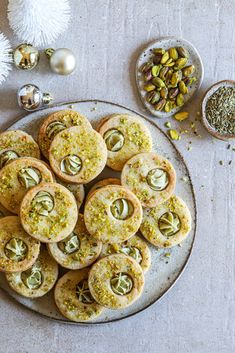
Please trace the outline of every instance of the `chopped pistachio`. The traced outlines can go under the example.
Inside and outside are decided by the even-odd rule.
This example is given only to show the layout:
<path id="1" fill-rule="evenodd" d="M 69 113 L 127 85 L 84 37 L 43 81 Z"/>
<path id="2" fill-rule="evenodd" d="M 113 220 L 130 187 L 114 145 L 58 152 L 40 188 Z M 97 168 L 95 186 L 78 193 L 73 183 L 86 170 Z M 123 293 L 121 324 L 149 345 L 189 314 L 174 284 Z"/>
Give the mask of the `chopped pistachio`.
<path id="1" fill-rule="evenodd" d="M 169 136 L 170 136 L 172 140 L 180 140 L 181 138 L 181 137 L 177 131 L 173 129 L 170 129 L 169 132 Z"/>
<path id="2" fill-rule="evenodd" d="M 170 122 L 166 122 L 165 125 L 165 127 L 170 128 L 171 128 L 171 123 Z"/>

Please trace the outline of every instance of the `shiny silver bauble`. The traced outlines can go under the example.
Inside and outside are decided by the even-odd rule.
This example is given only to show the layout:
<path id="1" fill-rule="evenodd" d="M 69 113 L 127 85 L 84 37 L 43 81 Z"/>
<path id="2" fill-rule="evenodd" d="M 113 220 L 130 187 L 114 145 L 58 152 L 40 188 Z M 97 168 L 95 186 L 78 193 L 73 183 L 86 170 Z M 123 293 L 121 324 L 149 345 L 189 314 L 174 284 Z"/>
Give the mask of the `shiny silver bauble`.
<path id="1" fill-rule="evenodd" d="M 39 53 L 38 49 L 29 44 L 24 43 L 24 44 L 19 45 L 13 52 L 13 60 L 17 68 L 24 70 L 31 70 L 36 67 L 39 61 Z"/>
<path id="2" fill-rule="evenodd" d="M 52 100 L 52 96 L 48 93 L 42 93 L 39 88 L 35 85 L 31 84 L 26 84 L 19 89 L 17 93 L 17 97 L 19 106 L 25 110 L 29 111 L 33 111 L 36 110 L 44 105 L 45 105 L 49 104 Z"/>
<path id="3" fill-rule="evenodd" d="M 76 59 L 72 51 L 66 48 L 62 48 L 54 50 L 55 49 L 50 48 L 45 51 L 45 52 L 48 57 L 50 61 L 50 66 L 53 72 L 54 72 L 60 75 L 67 75 L 71 74 L 74 70 L 76 66 Z"/>

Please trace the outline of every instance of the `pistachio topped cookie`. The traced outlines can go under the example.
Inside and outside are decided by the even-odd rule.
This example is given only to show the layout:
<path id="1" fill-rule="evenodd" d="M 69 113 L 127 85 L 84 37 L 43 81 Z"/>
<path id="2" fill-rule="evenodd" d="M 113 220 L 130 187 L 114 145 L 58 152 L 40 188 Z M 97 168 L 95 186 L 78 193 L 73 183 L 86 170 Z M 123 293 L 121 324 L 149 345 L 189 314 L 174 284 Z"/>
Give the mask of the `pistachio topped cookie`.
<path id="1" fill-rule="evenodd" d="M 52 141 L 55 136 L 60 132 L 72 126 L 83 126 L 88 129 L 92 128 L 90 123 L 87 118 L 83 116 L 79 113 L 75 111 L 71 110 L 63 110 L 52 113 L 43 121 L 39 131 L 38 138 L 39 145 L 44 156 L 48 159 L 49 157 L 49 149 Z"/>
<path id="2" fill-rule="evenodd" d="M 152 150 L 152 139 L 150 133 L 148 129 L 137 117 L 126 114 L 114 114 L 104 121 L 99 128 L 99 132 L 103 138 L 105 142 L 107 147 L 108 153 L 107 165 L 111 168 L 117 171 L 121 171 L 126 161 L 135 155 L 142 152 L 148 152 Z"/>
<path id="3" fill-rule="evenodd" d="M 83 215 L 80 214 L 76 225 L 72 233 L 66 238 L 58 243 L 54 243 L 48 244 L 48 248 L 51 254 L 56 261 L 63 267 L 73 270 L 80 269 L 91 265 L 98 257 L 101 251 L 102 243 L 96 240 L 88 233 L 84 223 Z"/>
<path id="4" fill-rule="evenodd" d="M 25 195 L 32 187 L 37 185 L 43 182 L 53 182 L 54 180 L 52 174 L 45 164 L 41 161 L 37 159 L 30 157 L 23 157 L 17 159 L 6 165 L 0 171 L 0 196 L 1 202 L 5 208 L 14 213 L 18 214 L 20 209 L 20 204 L 22 200 Z"/>
<path id="5" fill-rule="evenodd" d="M 33 237 L 45 243 L 58 242 L 69 236 L 72 232 L 76 224 L 78 216 L 78 212 L 75 199 L 72 193 L 63 186 L 57 183 L 41 183 L 41 184 L 33 188 L 26 194 L 21 203 L 20 214 L 21 221 L 25 231 Z"/>
<path id="6" fill-rule="evenodd" d="M 91 196 L 92 193 L 93 195 L 93 191 L 94 192 L 98 189 L 105 186 L 110 185 L 121 185 L 121 183 L 120 179 L 116 178 L 106 178 L 108 179 L 104 179 L 99 181 L 93 185 L 89 191 L 88 195 L 87 193 L 87 198 Z"/>
<path id="7" fill-rule="evenodd" d="M 84 128 L 83 126 L 75 127 L 71 127 L 57 134 L 50 145 L 49 158 L 52 169 L 59 178 L 69 183 L 79 183 L 86 184 L 92 180 L 101 173 L 105 166 L 107 158 L 107 151 L 105 143 L 101 136 L 95 130 Z"/>
<path id="8" fill-rule="evenodd" d="M 13 131 L 9 130 L 4 132 L 0 134 L 0 169 L 12 161 L 20 157 L 24 157 L 26 156 L 40 159 L 40 152 L 39 147 L 32 137 L 24 131 L 18 130 Z"/>
<path id="9" fill-rule="evenodd" d="M 19 217 L 15 216 L 9 216 L 0 219 L 0 271 L 5 272 L 13 272 L 24 271 L 31 267 L 34 264 L 38 257 L 40 248 L 40 242 L 34 239 L 29 235 L 25 232 L 21 225 Z"/>
<path id="10" fill-rule="evenodd" d="M 183 200 L 176 196 L 172 196 L 172 197 L 163 203 L 151 209 L 145 209 L 144 214 L 143 221 L 140 230 L 144 237 L 151 243 L 155 246 L 161 248 L 165 248 L 174 246 L 182 242 L 188 235 L 191 229 L 191 217 L 190 212 L 187 206 Z"/>
<path id="11" fill-rule="evenodd" d="M 6 278 L 10 287 L 19 294 L 26 297 L 32 298 L 36 298 L 44 296 L 48 292 L 52 289 L 58 277 L 58 265 L 52 257 L 48 253 L 47 249 L 41 245 L 40 253 L 35 263 L 28 270 L 21 272 L 10 273 L 6 273 Z"/>
<path id="12" fill-rule="evenodd" d="M 143 207 L 154 207 L 160 204 L 169 198 L 174 192 L 176 181 L 176 173 L 172 164 L 165 158 L 153 152 L 151 153 L 141 153 L 131 158 L 125 165 L 122 171 L 121 180 L 122 185 L 131 190 L 139 199 Z"/>
<path id="13" fill-rule="evenodd" d="M 83 269 L 81 270 L 71 271 L 67 272 L 64 276 L 60 278 L 56 285 L 54 294 L 55 298 L 55 302 L 61 314 L 70 320 L 77 322 L 81 322 L 88 321 L 94 319 L 100 315 L 103 311 L 103 307 L 96 303 L 90 292 L 88 285 L 88 277 L 89 269 Z"/>
<path id="14" fill-rule="evenodd" d="M 144 284 L 144 277 L 143 272 L 139 264 L 132 258 L 123 254 L 113 254 L 101 259 L 93 265 L 90 271 L 88 279 L 88 283 L 91 294 L 98 303 L 103 306 L 112 309 L 117 309 L 124 308 L 130 305 L 139 298 L 143 290 Z"/>
<path id="15" fill-rule="evenodd" d="M 57 182 L 67 188 L 74 196 L 77 202 L 77 206 L 79 210 L 83 202 L 85 197 L 85 193 L 84 186 L 81 184 L 74 184 L 66 183 L 57 178 Z"/>
<path id="16" fill-rule="evenodd" d="M 117 253 L 121 253 L 131 257 L 135 259 L 140 265 L 143 271 L 145 272 L 150 268 L 151 262 L 151 253 L 149 248 L 145 240 L 143 240 L 140 236 L 136 235 L 135 235 L 126 241 L 122 243 L 116 244 L 103 244 L 102 249 L 100 256 L 103 257 L 112 254 Z"/>
<path id="17" fill-rule="evenodd" d="M 97 190 L 89 197 L 85 205 L 84 216 L 86 226 L 89 233 L 96 239 L 105 243 L 120 243 L 128 239 L 137 232 L 142 220 L 142 208 L 140 203 L 136 196 L 130 191 L 122 186 L 114 185 L 111 185 L 104 187 Z"/>

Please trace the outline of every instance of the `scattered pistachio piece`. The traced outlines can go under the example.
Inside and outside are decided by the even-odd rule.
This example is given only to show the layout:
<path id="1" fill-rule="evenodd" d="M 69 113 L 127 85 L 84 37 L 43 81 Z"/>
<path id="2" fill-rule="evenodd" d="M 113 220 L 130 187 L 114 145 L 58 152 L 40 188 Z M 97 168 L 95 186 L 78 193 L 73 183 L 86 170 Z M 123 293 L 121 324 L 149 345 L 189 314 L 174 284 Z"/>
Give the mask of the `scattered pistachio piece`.
<path id="1" fill-rule="evenodd" d="M 177 121 L 181 121 L 186 120 L 189 116 L 189 112 L 185 112 L 187 111 L 183 112 L 177 113 L 174 115 L 174 117 Z"/>
<path id="2" fill-rule="evenodd" d="M 170 130 L 171 126 L 171 123 L 169 121 L 165 123 L 165 127 L 169 128 Z"/>
<path id="3" fill-rule="evenodd" d="M 181 137 L 177 131 L 173 129 L 170 129 L 169 132 L 169 136 L 170 136 L 172 140 L 180 140 L 181 138 Z"/>

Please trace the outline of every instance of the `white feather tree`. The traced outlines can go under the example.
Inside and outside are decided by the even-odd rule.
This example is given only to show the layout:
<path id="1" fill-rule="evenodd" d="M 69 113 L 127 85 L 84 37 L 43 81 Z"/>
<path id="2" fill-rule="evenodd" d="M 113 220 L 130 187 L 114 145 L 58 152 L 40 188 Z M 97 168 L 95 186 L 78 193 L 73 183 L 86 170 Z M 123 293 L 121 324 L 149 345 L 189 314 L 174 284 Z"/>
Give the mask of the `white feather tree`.
<path id="1" fill-rule="evenodd" d="M 67 28 L 70 20 L 70 5 L 68 0 L 9 0 L 8 9 L 8 17 L 11 28 L 20 40 L 31 44 L 37 46 L 47 45 L 55 41 Z"/>
<path id="2" fill-rule="evenodd" d="M 5 37 L 3 33 L 0 32 L 0 84 L 5 80 L 8 75 L 8 74 L 11 69 L 12 57 L 11 48 L 9 40 Z"/>

